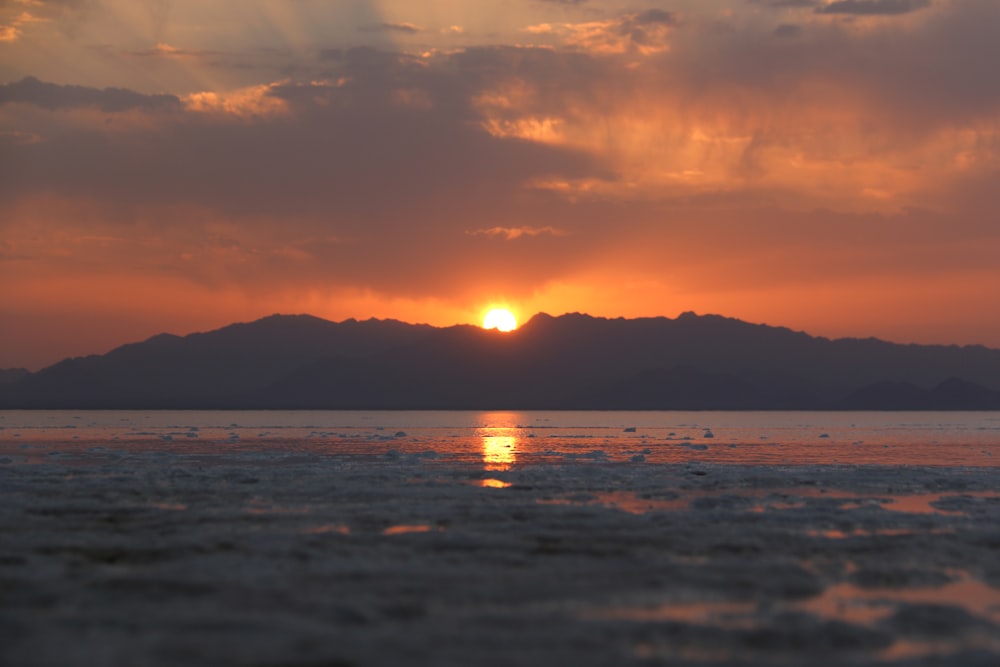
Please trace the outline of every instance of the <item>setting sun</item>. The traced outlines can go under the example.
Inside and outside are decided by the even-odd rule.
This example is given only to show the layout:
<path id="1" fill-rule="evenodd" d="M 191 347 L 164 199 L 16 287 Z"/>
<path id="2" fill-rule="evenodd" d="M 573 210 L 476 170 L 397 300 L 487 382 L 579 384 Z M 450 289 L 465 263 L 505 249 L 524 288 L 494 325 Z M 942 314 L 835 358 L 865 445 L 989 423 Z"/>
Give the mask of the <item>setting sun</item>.
<path id="1" fill-rule="evenodd" d="M 517 322 L 515 317 L 508 309 L 491 309 L 485 314 L 482 327 L 485 329 L 496 329 L 502 332 L 510 332 L 517 328 Z"/>

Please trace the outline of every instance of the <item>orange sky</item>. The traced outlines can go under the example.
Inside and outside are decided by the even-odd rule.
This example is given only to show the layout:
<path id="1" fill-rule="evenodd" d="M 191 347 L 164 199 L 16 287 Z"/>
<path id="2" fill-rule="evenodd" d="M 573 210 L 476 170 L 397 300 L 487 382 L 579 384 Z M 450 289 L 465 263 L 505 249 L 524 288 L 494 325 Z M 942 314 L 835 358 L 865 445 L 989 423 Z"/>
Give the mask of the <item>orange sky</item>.
<path id="1" fill-rule="evenodd" d="M 506 305 L 523 320 L 538 311 L 629 317 L 711 312 L 833 336 L 877 336 L 901 342 L 981 343 L 1000 348 L 1000 82 L 1000 4 L 992 0 L 425 0 L 0 0 L 0 366 L 39 368 L 67 356 L 99 352 L 164 331 L 186 333 L 276 313 L 307 312 L 331 319 L 384 317 L 441 325 L 477 321 L 489 306 Z"/>

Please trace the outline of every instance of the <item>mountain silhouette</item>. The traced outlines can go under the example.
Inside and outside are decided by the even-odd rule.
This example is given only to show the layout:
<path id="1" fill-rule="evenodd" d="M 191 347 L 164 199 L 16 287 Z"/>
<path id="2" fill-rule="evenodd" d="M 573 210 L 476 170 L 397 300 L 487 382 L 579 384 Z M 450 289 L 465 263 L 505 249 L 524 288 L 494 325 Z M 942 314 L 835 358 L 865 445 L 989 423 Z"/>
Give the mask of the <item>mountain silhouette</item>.
<path id="1" fill-rule="evenodd" d="M 1000 409 L 1000 392 L 990 390 L 980 385 L 955 378 L 950 378 L 928 390 L 907 382 L 881 382 L 866 386 L 852 393 L 839 403 L 838 407 L 845 409 L 878 410 L 991 410 Z"/>
<path id="2" fill-rule="evenodd" d="M 210 332 L 192 334 L 184 337 L 162 334 L 140 343 L 124 345 L 104 355 L 68 359 L 0 388 L 0 404 L 22 407 L 127 408 L 193 407 L 233 405 L 233 399 L 254 388 L 263 387 L 305 364 L 337 355 L 341 350 L 350 350 L 357 356 L 380 353 L 425 333 L 430 327 L 391 321 L 348 321 L 336 323 L 305 315 L 289 316 L 275 315 L 250 323 L 235 324 Z"/>
<path id="3" fill-rule="evenodd" d="M 22 380 L 30 374 L 28 370 L 23 368 L 8 368 L 4 369 L 0 369 L 0 384 L 13 383 Z"/>
<path id="4" fill-rule="evenodd" d="M 683 314 L 676 318 L 605 319 L 576 313 L 556 317 L 539 313 L 515 332 L 505 333 L 464 325 L 440 328 L 385 320 L 332 322 L 305 315 L 272 317 L 182 337 L 164 334 L 99 355 L 65 360 L 36 373 L 20 374 L 0 384 L 0 408 L 548 409 L 715 409 L 1000 410 L 1000 351 L 978 346 L 901 345 L 873 339 L 828 339 L 790 330 L 713 315 Z"/>

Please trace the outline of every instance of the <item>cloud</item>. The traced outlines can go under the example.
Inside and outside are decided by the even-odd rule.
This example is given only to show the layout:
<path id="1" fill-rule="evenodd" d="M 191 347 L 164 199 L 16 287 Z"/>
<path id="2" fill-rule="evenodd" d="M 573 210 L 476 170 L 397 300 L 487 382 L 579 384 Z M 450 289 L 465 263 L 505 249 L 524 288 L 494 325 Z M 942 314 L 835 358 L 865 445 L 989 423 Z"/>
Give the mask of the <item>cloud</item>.
<path id="1" fill-rule="evenodd" d="M 815 8 L 816 13 L 826 14 L 865 15 L 875 16 L 880 15 L 898 15 L 910 13 L 927 8 L 931 6 L 930 0 L 837 0 Z"/>
<path id="2" fill-rule="evenodd" d="M 48 15 L 72 9 L 81 9 L 94 4 L 95 0 L 0 0 L 0 12 L 33 12 L 37 15 Z"/>
<path id="3" fill-rule="evenodd" d="M 288 104 L 275 92 L 281 88 L 281 84 L 264 84 L 220 93 L 211 91 L 193 93 L 184 97 L 183 102 L 186 109 L 194 112 L 227 116 L 249 120 L 285 115 L 289 112 Z"/>
<path id="4" fill-rule="evenodd" d="M 0 41 L 12 41 L 17 39 L 20 35 L 24 26 L 31 24 L 46 23 L 58 17 L 68 14 L 77 14 L 92 7 L 97 0 L 0 0 Z"/>
<path id="5" fill-rule="evenodd" d="M 778 8 L 809 8 L 814 7 L 820 4 L 820 0 L 752 0 L 757 3 L 766 2 L 767 6 Z"/>
<path id="6" fill-rule="evenodd" d="M 547 31 L 515 35 L 539 46 L 483 45 L 460 48 L 433 29 L 420 36 L 430 44 L 423 55 L 344 46 L 360 38 L 347 22 L 348 39 L 296 59 L 282 51 L 289 72 L 208 72 L 196 57 L 130 58 L 127 63 L 145 76 L 133 89 L 57 85 L 28 77 L 0 86 L 0 237 L 13 244 L 2 252 L 30 258 L 0 277 L 0 303 L 59 303 L 114 301 L 115 285 L 141 285 L 177 300 L 171 312 L 182 317 L 191 293 L 203 303 L 245 304 L 240 313 L 294 308 L 328 316 L 371 315 L 443 318 L 490 294 L 542 308 L 577 308 L 615 315 L 660 314 L 678 305 L 804 325 L 811 308 L 821 319 L 819 293 L 852 305 L 860 293 L 876 315 L 891 310 L 893 299 L 943 284 L 966 286 L 962 299 L 996 297 L 1000 167 L 1000 82 L 993 71 L 1000 56 L 1000 6 L 989 0 L 964 0 L 924 13 L 919 21 L 833 21 L 808 11 L 788 15 L 734 2 L 735 14 L 635 12 L 582 23 L 551 23 Z M 146 95 L 137 86 L 159 84 L 174 67 L 196 72 L 171 96 Z M 482 27 L 465 15 L 470 41 Z"/>
<path id="7" fill-rule="evenodd" d="M 672 30 L 678 26 L 677 16 L 671 12 L 658 9 L 651 9 L 642 12 L 625 14 L 611 19 L 578 23 L 544 23 L 528 26 L 524 31 L 539 35 L 555 35 L 561 38 L 564 45 L 596 54 L 632 54 L 651 55 L 669 50 L 669 37 Z"/>
<path id="8" fill-rule="evenodd" d="M 510 241 L 525 237 L 535 237 L 543 235 L 558 236 L 563 236 L 568 235 L 566 231 L 551 226 L 539 227 L 522 226 L 520 227 L 496 227 L 466 231 L 466 234 L 473 236 L 486 236 L 501 237 L 506 240 Z"/>
<path id="9" fill-rule="evenodd" d="M 95 0 L 0 0 L 0 9 L 4 9 L 12 7 L 23 7 L 28 6 L 37 8 L 46 7 L 81 7 L 93 4 Z"/>
<path id="10" fill-rule="evenodd" d="M 362 32 L 376 33 L 379 32 L 392 32 L 408 34 L 414 34 L 424 32 L 424 29 L 411 23 L 379 23 L 360 26 L 357 29 Z"/>
<path id="11" fill-rule="evenodd" d="M 157 42 L 153 48 L 149 49 L 131 51 L 129 54 L 140 57 L 186 58 L 214 58 L 226 55 L 222 52 L 213 50 L 192 50 L 179 48 L 165 42 Z"/>
<path id="12" fill-rule="evenodd" d="M 0 100 L 28 102 L 51 109 L 68 109 L 92 104 L 108 110 L 139 107 L 152 112 L 162 103 L 178 110 L 127 141 L 108 142 L 101 128 L 71 128 L 48 137 L 44 147 L 10 143 L 0 190 L 21 196 L 54 188 L 65 194 L 159 206 L 182 204 L 205 207 L 233 215 L 254 214 L 334 217 L 340 237 L 392 227 L 396 216 L 436 216 L 420 204 L 430 193 L 454 189 L 448 208 L 474 210 L 484 195 L 498 203 L 520 189 L 523 182 L 544 177 L 602 177 L 605 173 L 591 157 L 577 151 L 494 137 L 475 124 L 480 118 L 469 97 L 483 84 L 469 62 L 443 60 L 431 70 L 410 58 L 368 50 L 351 50 L 332 62 L 331 80 L 306 83 L 282 82 L 225 93 L 207 92 L 163 100 L 128 91 L 101 91 L 29 81 L 0 87 Z M 435 224 L 440 228 L 457 224 L 449 218 Z M 141 155 L 156 155 L 152 162 Z"/>
<path id="13" fill-rule="evenodd" d="M 649 25 L 653 24 L 670 25 L 676 25 L 676 16 L 671 12 L 658 9 L 650 9 L 634 15 L 625 20 L 625 24 L 633 23 L 637 25 Z"/>
<path id="14" fill-rule="evenodd" d="M 47 19 L 41 18 L 26 11 L 20 11 L 5 17 L 2 13 L 0 19 L 6 20 L 6 23 L 0 23 L 0 42 L 12 42 L 16 41 L 21 37 L 24 26 L 36 23 L 44 23 Z M 2 12 L 4 6 L 0 4 L 0 12 Z"/>
<path id="15" fill-rule="evenodd" d="M 108 113 L 122 112 L 136 109 L 147 110 L 175 110 L 180 108 L 180 100 L 176 96 L 163 94 L 147 95 L 120 88 L 109 88 L 99 89 L 73 85 L 61 85 L 39 81 L 33 77 L 26 77 L 18 81 L 0 85 L 0 105 L 16 103 L 33 105 L 51 111 L 59 111 L 85 107 L 92 107 Z"/>
<path id="16" fill-rule="evenodd" d="M 8 42 L 17 40 L 20 36 L 21 33 L 18 25 L 4 25 L 0 24 L 0 42 Z"/>
<path id="17" fill-rule="evenodd" d="M 48 137 L 46 152 L 18 144 L 8 161 L 38 166 L 35 184 L 28 173 L 11 176 L 27 192 L 52 179 L 68 191 L 159 203 L 182 201 L 236 214 L 248 211 L 313 216 L 335 208 L 338 232 L 391 227 L 391 215 L 416 210 L 432 192 L 449 192 L 453 209 L 472 210 L 478 202 L 499 207 L 497 218 L 480 227 L 516 228 L 502 211 L 513 206 L 512 195 L 564 198 L 568 202 L 601 198 L 669 198 L 720 191 L 785 193 L 794 190 L 805 201 L 826 205 L 887 208 L 906 202 L 923 188 L 908 164 L 938 164 L 942 174 L 961 151 L 980 165 L 989 165 L 990 124 L 1000 108 L 1000 87 L 988 66 L 999 55 L 992 28 L 999 24 L 996 10 L 984 2 L 915 27 L 852 31 L 851 27 L 821 23 L 801 27 L 800 40 L 768 40 L 772 27 L 732 24 L 725 31 L 691 20 L 679 31 L 673 14 L 629 15 L 595 28 L 602 35 L 620 35 L 620 27 L 668 26 L 672 48 L 634 64 L 630 51 L 502 47 L 473 47 L 421 58 L 365 48 L 323 52 L 317 62 L 323 71 L 308 82 L 289 80 L 175 97 L 47 84 L 30 79 L 0 87 L 0 102 L 26 102 L 47 108 L 186 109 L 152 128 L 142 143 L 161 156 L 160 165 L 138 174 L 127 146 L 107 146 L 98 132 L 66 134 L 64 149 L 42 127 L 24 127 L 22 136 Z M 83 164 L 73 150 L 99 158 L 100 169 Z M 452 222 L 434 222 L 442 233 L 465 233 Z M 526 226 L 567 228 L 566 224 L 534 220 Z"/>
<path id="18" fill-rule="evenodd" d="M 774 36 L 784 38 L 796 37 L 802 33 L 802 26 L 791 24 L 779 24 L 773 31 Z"/>

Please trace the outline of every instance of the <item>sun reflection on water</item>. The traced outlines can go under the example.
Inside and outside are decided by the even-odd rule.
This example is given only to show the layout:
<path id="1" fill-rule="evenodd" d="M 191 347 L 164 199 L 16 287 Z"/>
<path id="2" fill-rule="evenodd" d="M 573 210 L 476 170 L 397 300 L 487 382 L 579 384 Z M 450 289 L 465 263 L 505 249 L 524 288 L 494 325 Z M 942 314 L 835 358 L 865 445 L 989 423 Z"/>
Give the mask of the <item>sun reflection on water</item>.
<path id="1" fill-rule="evenodd" d="M 517 455 L 517 438 L 511 435 L 482 434 L 482 453 L 485 470 L 490 471 L 503 471 L 508 470 L 516 463 Z"/>
<path id="2" fill-rule="evenodd" d="M 497 479 L 488 479 L 478 480 L 478 486 L 485 488 L 498 488 L 498 489 L 511 487 L 512 483 Z"/>

